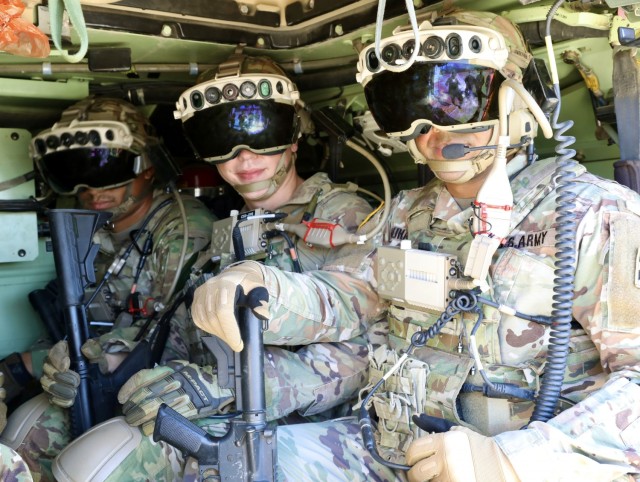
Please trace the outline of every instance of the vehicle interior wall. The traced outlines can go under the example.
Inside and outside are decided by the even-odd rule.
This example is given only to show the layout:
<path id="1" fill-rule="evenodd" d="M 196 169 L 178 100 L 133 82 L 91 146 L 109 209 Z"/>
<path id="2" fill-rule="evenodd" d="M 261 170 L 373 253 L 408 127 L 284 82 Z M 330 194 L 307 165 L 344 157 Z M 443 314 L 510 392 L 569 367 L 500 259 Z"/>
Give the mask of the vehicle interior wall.
<path id="1" fill-rule="evenodd" d="M 0 182 L 34 170 L 26 152 L 21 159 L 22 173 L 6 168 L 11 132 L 20 130 L 24 138 L 52 125 L 66 107 L 90 94 L 119 96 L 143 106 L 166 137 L 181 165 L 194 160 L 180 140 L 180 127 L 171 114 L 180 93 L 197 82 L 198 75 L 222 62 L 241 42 L 248 55 L 268 55 L 280 63 L 297 84 L 310 111 L 330 107 L 347 121 L 356 124 L 368 111 L 362 88 L 355 80 L 358 50 L 374 41 L 377 0 L 328 0 L 302 1 L 287 0 L 217 1 L 87 1 L 81 2 L 87 26 L 89 51 L 83 61 L 69 64 L 55 47 L 47 58 L 28 58 L 0 51 L 0 128 L 9 134 L 0 141 L 5 160 L 0 165 Z M 614 32 L 612 18 L 622 7 L 600 0 L 568 2 L 555 29 L 554 46 L 563 97 L 559 121 L 573 120 L 574 124 L 568 134 L 575 137 L 576 158 L 594 173 L 613 179 L 613 163 L 620 158 L 613 107 L 612 46 Z M 367 160 L 345 147 L 335 149 L 330 157 L 332 138 L 320 132 L 303 141 L 298 167 L 304 176 L 325 169 L 339 182 L 352 181 L 379 194 L 383 190 L 377 172 Z M 468 8 L 481 8 L 503 14 L 524 25 L 535 56 L 547 60 L 540 32 L 544 30 L 544 16 L 552 2 L 497 0 L 441 2 L 415 0 L 414 4 L 421 19 L 431 12 L 453 4 Z M 39 255 L 31 260 L 0 262 L 0 285 L 13 288 L 0 290 L 0 306 L 6 307 L 53 277 L 51 253 L 46 250 L 46 237 L 38 236 L 37 222 L 31 219 L 31 233 L 35 233 Z M 421 172 L 407 153 L 398 148 L 390 149 L 371 144 L 378 158 L 388 171 L 393 191 L 417 186 L 429 173 Z M 33 335 L 16 348 L 20 349 L 42 334 L 27 304 L 23 308 L 0 313 L 0 323 L 23 327 Z M 390 35 L 395 27 L 408 24 L 405 1 L 388 0 L 382 36 Z M 47 2 L 29 2 L 23 17 L 51 35 Z M 81 44 L 76 27 L 67 21 L 62 26 L 63 49 L 74 52 Z M 44 194 L 37 178 L 31 184 L 32 193 L 4 190 L 2 199 L 23 199 Z M 558 142 L 540 137 L 535 142 L 540 157 L 553 156 Z M 627 25 L 637 25 L 636 8 L 630 3 L 624 12 Z"/>

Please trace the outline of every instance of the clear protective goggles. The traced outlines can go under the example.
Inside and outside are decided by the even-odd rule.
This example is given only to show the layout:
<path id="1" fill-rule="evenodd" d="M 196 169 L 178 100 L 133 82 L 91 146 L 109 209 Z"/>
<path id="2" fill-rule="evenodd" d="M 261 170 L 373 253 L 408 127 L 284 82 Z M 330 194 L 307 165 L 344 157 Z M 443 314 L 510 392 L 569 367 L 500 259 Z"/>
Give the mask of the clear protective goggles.
<path id="1" fill-rule="evenodd" d="M 68 127 L 46 130 L 34 137 L 30 146 L 32 156 L 45 179 L 54 191 L 61 194 L 74 194 L 83 188 L 108 189 L 122 186 L 132 181 L 144 168 L 140 154 L 132 150 L 133 138 L 127 125 L 119 122 L 93 121 L 72 123 Z"/>
<path id="2" fill-rule="evenodd" d="M 390 137 L 398 137 L 405 141 L 413 139 L 427 128 L 434 126 L 441 130 L 450 130 L 471 132 L 486 129 L 496 124 L 498 117 L 498 89 L 504 78 L 498 71 L 506 64 L 508 52 L 503 36 L 491 29 L 466 25 L 433 27 L 427 22 L 422 24 L 419 29 L 420 51 L 415 61 L 408 69 L 398 72 L 387 71 L 377 58 L 374 45 L 362 50 L 359 58 L 357 80 L 363 85 L 366 99 L 376 122 Z M 402 65 L 408 61 L 416 44 L 413 32 L 405 29 L 396 29 L 393 36 L 383 40 L 380 46 L 381 57 L 387 63 L 394 66 Z"/>
<path id="3" fill-rule="evenodd" d="M 256 153 L 269 155 L 281 152 L 296 142 L 298 131 L 298 117 L 294 106 L 300 95 L 288 79 L 280 76 L 266 74 L 261 76 L 245 75 L 238 77 L 226 77 L 205 82 L 197 85 L 183 93 L 176 105 L 175 118 L 181 119 L 186 136 L 198 156 L 203 160 L 213 163 L 222 163 L 236 157 L 241 150 L 246 149 Z"/>

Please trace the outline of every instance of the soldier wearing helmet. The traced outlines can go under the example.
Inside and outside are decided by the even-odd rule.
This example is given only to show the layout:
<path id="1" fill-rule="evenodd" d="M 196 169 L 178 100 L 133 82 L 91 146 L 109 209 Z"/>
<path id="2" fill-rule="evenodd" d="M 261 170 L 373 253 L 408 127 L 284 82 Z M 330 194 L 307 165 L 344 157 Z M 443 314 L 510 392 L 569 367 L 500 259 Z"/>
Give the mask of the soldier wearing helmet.
<path id="1" fill-rule="evenodd" d="M 102 480 L 173 480 L 184 476 L 185 459 L 177 449 L 150 439 L 159 405 L 164 402 L 203 426 L 216 426 L 215 415 L 232 409 L 233 391 L 219 386 L 213 358 L 202 346 L 203 331 L 217 333 L 235 352 L 243 349 L 234 315 L 234 300 L 216 293 L 235 293 L 240 287 L 246 292 L 257 286 L 268 287 L 269 301 L 256 309 L 269 320 L 269 329 L 264 333 L 267 416 L 269 420 L 331 417 L 348 408 L 367 378 L 369 325 L 379 315 L 375 292 L 352 268 L 340 249 L 309 245 L 293 233 L 267 238 L 261 262 L 242 260 L 227 267 L 196 290 L 190 313 L 200 328 L 186 342 L 190 352 L 184 358 L 134 375 L 119 392 L 125 417 L 95 427 L 63 451 L 54 463 L 54 474 L 60 480 L 89 478 L 88 471 L 98 467 Z M 337 223 L 353 234 L 372 209 L 367 202 L 345 186 L 335 185 L 324 172 L 302 179 L 295 170 L 299 136 L 311 128 L 296 86 L 274 62 L 265 57 L 250 57 L 237 52 L 179 97 L 175 115 L 182 120 L 185 133 L 198 158 L 215 165 L 223 179 L 239 192 L 245 203 L 243 214 L 260 209 L 279 212 L 287 224 L 318 218 Z M 104 442 L 114 426 L 137 442 L 123 447 L 119 440 Z M 224 326 L 221 330 L 204 325 L 209 319 Z M 196 390 L 206 394 L 209 404 L 196 396 Z M 92 457 L 92 464 L 74 462 Z"/>
<path id="2" fill-rule="evenodd" d="M 31 154 L 45 181 L 59 195 L 74 195 L 79 208 L 111 212 L 108 224 L 97 232 L 95 240 L 101 247 L 94 263 L 100 288 L 96 296 L 87 295 L 92 301 L 88 309 L 88 319 L 114 326 L 107 332 L 91 332 L 94 336 L 83 345 L 82 350 L 91 363 L 98 363 L 102 374 L 114 373 L 140 339 L 150 336 L 150 330 L 142 332 L 140 328 L 180 290 L 184 269 L 210 241 L 212 223 L 215 219 L 204 205 L 191 196 L 181 196 L 174 187 L 171 193 L 165 189 L 178 173 L 168 153 L 146 117 L 132 104 L 116 98 L 90 97 L 67 108 L 54 126 L 34 136 L 31 146 Z M 69 354 L 66 340 L 51 340 L 55 343 L 51 349 L 38 347 L 27 353 L 13 355 L 2 361 L 6 389 L 12 399 L 32 377 L 39 378 L 45 392 L 20 407 L 10 416 L 5 436 L 7 443 L 18 450 L 35 474 L 50 478 L 50 461 L 70 439 L 67 408 L 75 402 L 78 375 L 69 368 Z M 171 333 L 165 341 L 170 348 L 174 343 L 175 334 L 187 321 L 186 310 L 177 310 L 171 319 Z M 110 399 L 106 396 L 98 403 L 111 405 L 115 414 L 117 388 Z M 32 413 L 31 424 L 24 425 L 23 418 L 25 410 Z M 142 365 L 126 368 L 132 373 L 146 367 Z"/>
<path id="3" fill-rule="evenodd" d="M 391 136 L 404 139 L 417 162 L 426 162 L 437 176 L 427 186 L 399 193 L 392 204 L 390 220 L 377 243 L 377 289 L 388 301 L 389 341 L 373 354 L 369 389 L 358 418 L 282 427 L 278 434 L 278 456 L 283 479 L 349 481 L 390 480 L 480 481 L 625 480 L 639 475 L 637 426 L 640 419 L 640 334 L 636 314 L 640 296 L 635 268 L 640 241 L 640 197 L 629 189 L 594 175 L 572 159 L 538 159 L 529 147 L 539 125 L 543 132 L 549 128 L 523 83 L 529 55 L 517 27 L 504 18 L 487 12 L 456 11 L 421 24 L 417 41 L 407 29 L 361 51 L 359 76 L 376 122 Z M 394 289 L 395 274 L 388 267 L 410 259 L 406 282 L 416 283 L 415 293 Z M 445 84 L 454 74 L 466 101 L 454 102 Z M 575 206 L 568 215 L 556 201 L 562 194 L 575 198 Z M 422 49 L 411 64 L 407 62 L 418 40 Z M 422 263 L 443 267 L 443 278 Z M 429 251 L 407 249 L 420 244 Z M 496 195 L 501 203 L 485 201 Z M 562 230 L 562 244 L 554 241 Z M 512 90 L 517 102 L 508 102 Z"/>

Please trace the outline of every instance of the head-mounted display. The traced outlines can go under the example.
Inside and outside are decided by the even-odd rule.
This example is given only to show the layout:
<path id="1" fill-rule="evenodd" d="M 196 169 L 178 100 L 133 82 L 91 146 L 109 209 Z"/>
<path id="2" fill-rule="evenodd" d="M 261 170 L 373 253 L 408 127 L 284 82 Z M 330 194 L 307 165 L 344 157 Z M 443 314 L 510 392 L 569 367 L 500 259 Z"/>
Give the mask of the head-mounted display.
<path id="1" fill-rule="evenodd" d="M 274 154 L 284 150 L 296 141 L 298 132 L 298 117 L 294 106 L 300 95 L 291 82 L 283 76 L 266 74 L 264 75 L 247 75 L 220 78 L 201 83 L 187 90 L 181 95 L 174 112 L 175 119 L 181 119 L 187 137 L 198 156 L 205 161 L 216 163 L 224 162 L 236 156 L 240 150 L 247 149 L 260 154 Z"/>
<path id="2" fill-rule="evenodd" d="M 38 161 L 40 168 L 53 190 L 61 194 L 75 194 L 82 188 L 105 189 L 111 189 L 125 185 L 134 180 L 141 170 L 139 166 L 140 157 L 135 153 L 117 148 L 86 147 L 60 151 L 49 154 Z"/>
<path id="3" fill-rule="evenodd" d="M 132 181 L 144 168 L 140 155 L 132 150 L 133 137 L 126 123 L 103 121 L 71 122 L 68 126 L 45 130 L 34 137 L 30 145 L 32 157 L 52 188 L 60 194 L 75 194 L 80 188 L 97 188 L 102 189 L 119 187 Z"/>
<path id="4" fill-rule="evenodd" d="M 497 123 L 498 114 L 497 93 L 503 77 L 497 74 L 506 63 L 509 52 L 502 35 L 488 28 L 466 25 L 434 27 L 425 21 L 419 28 L 420 53 L 412 66 L 403 72 L 390 72 L 383 69 L 376 55 L 374 45 L 362 50 L 359 58 L 357 80 L 364 86 L 365 96 L 376 121 L 388 135 L 406 140 L 414 138 L 427 127 L 436 126 L 442 130 L 472 131 L 485 129 Z M 399 65 L 407 61 L 416 45 L 413 33 L 404 29 L 395 29 L 394 35 L 382 41 L 380 47 L 382 57 L 388 64 Z"/>

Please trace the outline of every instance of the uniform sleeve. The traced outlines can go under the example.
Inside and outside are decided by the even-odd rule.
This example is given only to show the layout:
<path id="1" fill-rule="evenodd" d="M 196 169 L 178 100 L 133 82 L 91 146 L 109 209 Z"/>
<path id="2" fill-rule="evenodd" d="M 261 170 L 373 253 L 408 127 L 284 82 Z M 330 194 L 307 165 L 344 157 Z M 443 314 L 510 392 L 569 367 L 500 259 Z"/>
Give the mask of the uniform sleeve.
<path id="1" fill-rule="evenodd" d="M 269 305 L 270 315 L 269 328 L 264 337 L 265 344 L 284 345 L 305 345 L 311 343 L 349 340 L 364 333 L 370 324 L 381 317 L 385 307 L 366 278 L 373 256 L 368 247 L 353 248 L 358 252 L 345 257 L 342 265 L 339 260 L 329 269 L 298 273 L 284 272 L 274 267 L 265 267 L 266 284 L 270 297 Z"/>
<path id="2" fill-rule="evenodd" d="M 368 373 L 368 351 L 365 343 L 349 342 L 309 344 L 293 352 L 286 349 L 274 346 L 265 346 L 265 391 L 267 411 L 267 419 L 272 420 L 277 419 L 296 411 L 303 416 L 312 416 L 326 411 L 347 402 L 352 401 L 360 389 L 366 385 Z"/>
<path id="3" fill-rule="evenodd" d="M 626 195 L 627 202 L 620 200 L 606 200 L 590 206 L 578 227 L 577 266 L 575 280 L 574 317 L 588 333 L 599 351 L 601 364 L 608 380 L 603 387 L 547 422 L 532 422 L 526 430 L 499 434 L 496 439 L 523 481 L 532 480 L 612 480 L 627 474 L 640 474 L 640 350 L 640 326 L 637 315 L 640 304 L 640 291 L 636 261 L 640 244 L 640 219 L 633 196 Z"/>
<path id="4" fill-rule="evenodd" d="M 305 417 L 319 414 L 354 399 L 362 387 L 366 385 L 368 373 L 368 341 L 365 335 L 371 322 L 381 317 L 384 309 L 370 283 L 369 275 L 373 249 L 367 246 L 346 245 L 330 249 L 303 248 L 300 258 L 303 265 L 302 274 L 267 267 L 267 285 L 270 295 L 270 328 L 265 334 L 265 390 L 269 419 L 278 419 L 295 411 Z M 349 232 L 355 232 L 372 210 L 368 203 L 353 193 L 338 191 L 323 199 L 315 213 L 317 217 L 339 224 Z M 291 345 L 297 347 L 293 351 L 276 345 Z"/>

